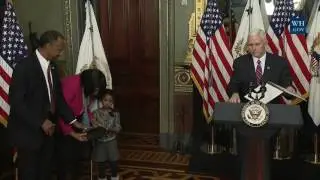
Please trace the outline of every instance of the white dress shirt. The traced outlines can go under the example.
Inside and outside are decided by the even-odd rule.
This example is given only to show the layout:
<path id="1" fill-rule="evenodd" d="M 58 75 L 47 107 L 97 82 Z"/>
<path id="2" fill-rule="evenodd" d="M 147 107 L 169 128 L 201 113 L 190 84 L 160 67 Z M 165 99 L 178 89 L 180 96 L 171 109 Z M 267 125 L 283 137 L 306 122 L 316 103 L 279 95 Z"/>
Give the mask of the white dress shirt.
<path id="1" fill-rule="evenodd" d="M 51 102 L 51 97 L 49 83 L 47 73 L 47 71 L 49 67 L 50 61 L 46 59 L 42 56 L 38 50 L 36 50 L 36 55 L 39 61 L 45 78 L 47 87 L 47 90 L 50 102 Z M 74 120 L 69 123 L 69 124 L 73 124 L 78 119 L 74 119 Z M 51 82 L 53 83 L 52 78 L 52 72 L 50 69 Z"/>
<path id="2" fill-rule="evenodd" d="M 262 70 L 262 75 L 264 73 L 265 65 L 266 57 L 266 53 L 260 58 L 259 58 L 252 56 L 254 64 L 255 70 L 256 71 L 258 63 L 257 62 L 259 59 L 261 63 L 260 63 Z"/>
<path id="3" fill-rule="evenodd" d="M 51 102 L 51 97 L 49 84 L 48 77 L 47 73 L 50 62 L 50 61 L 46 59 L 42 56 L 38 50 L 36 50 L 36 55 L 40 63 L 45 79 L 46 80 L 47 90 L 50 102 Z M 51 80 L 52 80 L 52 76 L 51 71 L 50 69 L 50 74 L 51 78 L 50 76 Z M 54 81 L 50 81 L 52 82 Z"/>

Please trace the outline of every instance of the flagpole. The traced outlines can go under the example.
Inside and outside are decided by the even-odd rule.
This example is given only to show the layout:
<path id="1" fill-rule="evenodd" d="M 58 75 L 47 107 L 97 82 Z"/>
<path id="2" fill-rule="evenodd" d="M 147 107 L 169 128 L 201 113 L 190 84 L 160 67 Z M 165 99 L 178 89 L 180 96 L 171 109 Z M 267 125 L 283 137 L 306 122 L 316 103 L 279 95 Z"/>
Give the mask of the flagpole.
<path id="1" fill-rule="evenodd" d="M 285 25 L 284 30 L 282 34 L 283 38 L 282 39 L 284 47 L 284 52 L 283 50 L 281 56 L 287 59 L 287 61 L 289 61 L 286 55 L 287 48 L 286 43 L 286 30 L 288 30 L 289 33 L 289 27 L 288 29 L 285 28 L 289 26 L 291 19 L 291 14 L 289 14 L 287 18 L 290 18 L 289 22 L 286 23 L 289 23 Z M 285 13 L 287 14 L 289 12 L 287 7 L 288 5 L 287 3 L 286 6 Z"/>
<path id="2" fill-rule="evenodd" d="M 249 34 L 251 30 L 252 18 L 252 10 L 253 12 L 252 6 L 252 2 L 253 1 L 249 0 L 249 4 L 250 4 L 248 12 L 249 18 L 249 32 L 248 30 Z"/>
<path id="3" fill-rule="evenodd" d="M 235 29 L 233 29 L 234 26 L 232 18 L 232 1 L 230 0 L 228 0 L 229 16 L 229 39 L 231 47 L 232 47 L 233 43 L 234 43 L 233 40 L 233 31 L 235 31 Z M 232 127 L 230 132 L 232 137 L 231 136 L 232 145 L 229 144 L 229 150 L 232 155 L 237 155 L 237 140 L 236 129 L 233 127 Z M 230 139 L 229 140 L 230 142 Z"/>
<path id="4" fill-rule="evenodd" d="M 232 4 L 231 0 L 228 0 L 229 14 L 229 38 L 230 44 L 232 47 L 233 41 L 232 41 L 233 39 L 233 26 L 232 17 L 232 13 L 231 4 Z"/>
<path id="5" fill-rule="evenodd" d="M 91 45 L 92 49 L 92 56 L 93 54 L 92 59 L 91 67 L 92 65 L 94 66 L 96 65 L 95 58 L 94 44 L 93 35 L 93 27 L 91 9 L 90 5 L 92 5 L 92 0 L 87 0 L 89 13 L 90 30 L 91 39 L 92 47 Z"/>

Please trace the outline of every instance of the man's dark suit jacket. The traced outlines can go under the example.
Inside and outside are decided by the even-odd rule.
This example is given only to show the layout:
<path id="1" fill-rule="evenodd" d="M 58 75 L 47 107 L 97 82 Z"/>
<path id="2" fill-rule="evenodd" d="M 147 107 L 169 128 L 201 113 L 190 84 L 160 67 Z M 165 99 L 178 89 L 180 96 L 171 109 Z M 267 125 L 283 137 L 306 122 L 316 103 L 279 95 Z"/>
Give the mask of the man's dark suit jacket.
<path id="1" fill-rule="evenodd" d="M 62 94 L 59 75 L 57 66 L 53 63 L 51 68 L 56 106 L 56 110 L 54 116 L 50 115 L 50 104 L 46 82 L 40 63 L 36 55 L 35 54 L 21 60 L 19 64 L 15 68 L 13 72 L 12 79 L 9 91 L 9 101 L 11 108 L 8 123 L 8 129 L 10 138 L 12 145 L 18 148 L 28 149 L 32 150 L 40 147 L 44 139 L 45 135 L 41 127 L 45 119 L 49 118 L 55 124 L 57 119 L 53 117 L 61 116 L 68 123 L 75 119 L 71 110 L 66 103 Z"/>
<path id="2" fill-rule="evenodd" d="M 242 103 L 247 101 L 244 97 L 249 91 L 250 84 L 253 83 L 256 87 L 257 83 L 255 69 L 253 59 L 251 54 L 248 54 L 235 59 L 233 66 L 234 71 L 229 84 L 227 92 L 230 98 L 234 92 L 238 92 Z M 266 82 L 270 81 L 275 83 L 281 86 L 286 88 L 292 84 L 292 78 L 290 73 L 290 69 L 287 61 L 283 58 L 274 54 L 266 53 L 266 58 L 264 70 L 262 78 L 262 82 Z M 279 98 L 277 98 L 270 103 L 279 103 Z"/>

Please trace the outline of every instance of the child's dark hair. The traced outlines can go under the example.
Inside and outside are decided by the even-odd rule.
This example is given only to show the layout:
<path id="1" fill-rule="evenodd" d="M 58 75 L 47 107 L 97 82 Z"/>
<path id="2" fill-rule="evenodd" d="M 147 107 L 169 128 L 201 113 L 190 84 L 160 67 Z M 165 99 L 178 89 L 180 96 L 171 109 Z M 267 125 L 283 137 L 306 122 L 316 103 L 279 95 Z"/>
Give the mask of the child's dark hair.
<path id="1" fill-rule="evenodd" d="M 98 97 L 99 100 L 101 100 L 107 95 L 109 95 L 114 98 L 113 91 L 110 89 L 102 89 L 99 94 Z"/>

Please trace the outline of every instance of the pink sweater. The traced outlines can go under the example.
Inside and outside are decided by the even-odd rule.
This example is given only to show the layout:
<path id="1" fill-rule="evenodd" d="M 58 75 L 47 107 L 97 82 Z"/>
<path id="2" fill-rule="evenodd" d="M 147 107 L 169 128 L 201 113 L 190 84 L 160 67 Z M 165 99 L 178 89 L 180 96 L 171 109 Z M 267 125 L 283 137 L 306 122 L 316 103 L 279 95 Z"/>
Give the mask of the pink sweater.
<path id="1" fill-rule="evenodd" d="M 62 78 L 61 84 L 62 88 L 62 92 L 66 101 L 66 102 L 72 110 L 75 116 L 79 116 L 82 114 L 83 110 L 83 94 L 81 84 L 80 76 L 78 75 L 72 75 L 74 76 L 69 76 L 63 79 Z M 58 123 L 60 129 L 64 135 L 66 135 L 70 134 L 73 130 L 71 126 L 72 125 L 66 124 L 61 118 Z"/>

